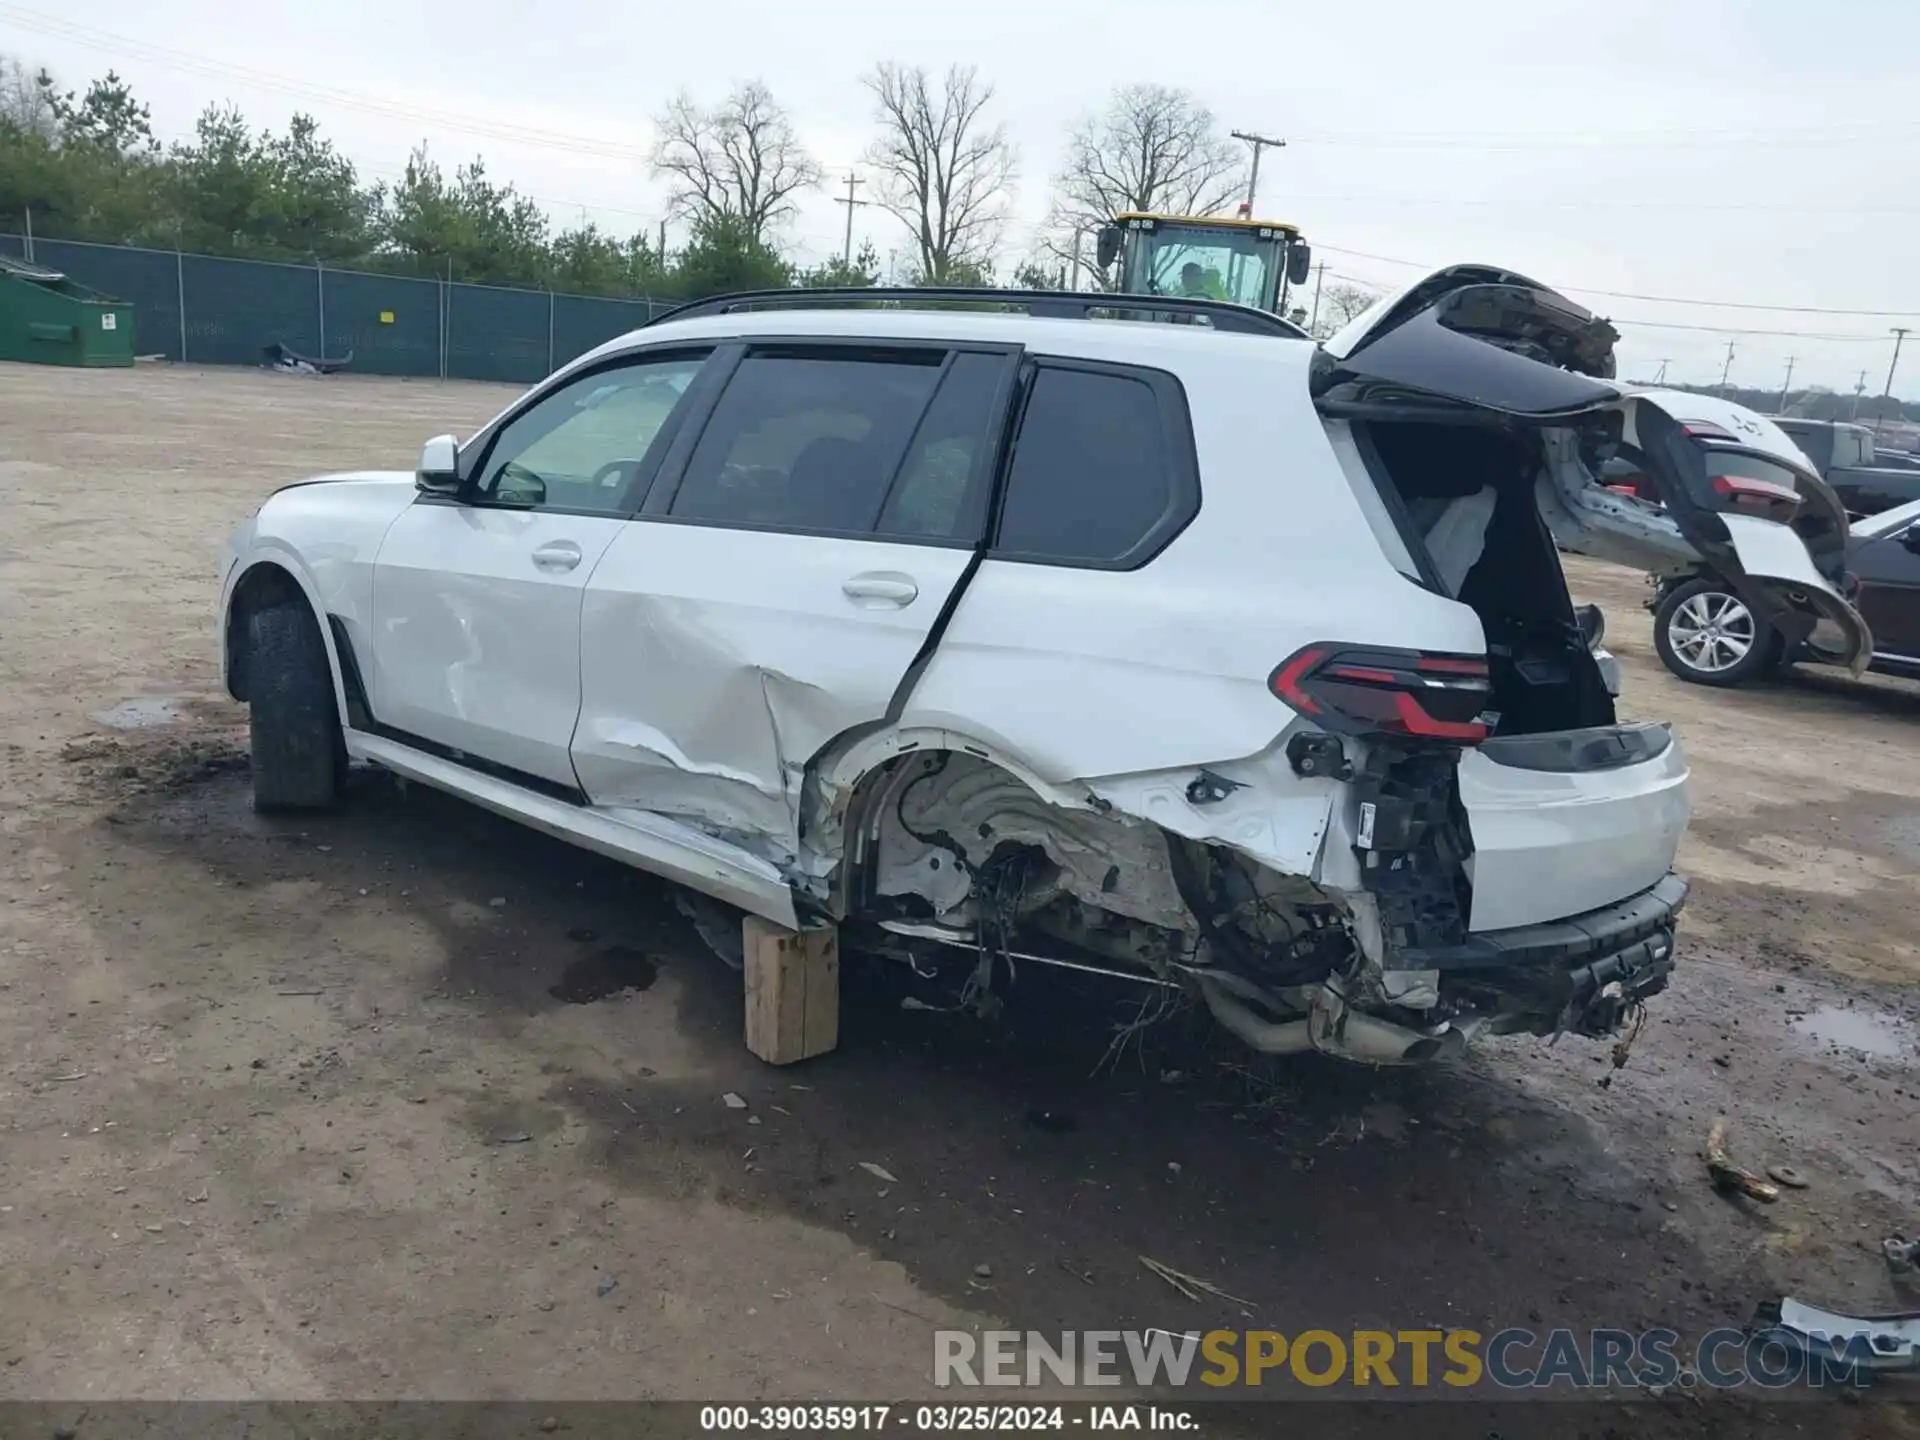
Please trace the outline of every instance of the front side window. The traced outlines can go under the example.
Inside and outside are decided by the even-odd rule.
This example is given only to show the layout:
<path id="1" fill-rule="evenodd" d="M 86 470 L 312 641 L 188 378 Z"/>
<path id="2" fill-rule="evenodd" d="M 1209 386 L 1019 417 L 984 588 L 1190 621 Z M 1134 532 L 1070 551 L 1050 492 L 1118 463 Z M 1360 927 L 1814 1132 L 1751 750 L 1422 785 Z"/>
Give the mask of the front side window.
<path id="1" fill-rule="evenodd" d="M 945 352 L 934 350 L 756 352 L 745 357 L 720 398 L 691 457 L 669 512 L 674 518 L 763 528 L 850 534 L 872 534 L 919 421 L 941 377 Z"/>
<path id="2" fill-rule="evenodd" d="M 1173 378 L 1112 369 L 1046 364 L 1037 368 L 1015 443 L 994 549 L 1001 557 L 1115 568 L 1142 563 L 1190 518 L 1198 503 L 1184 406 Z"/>
<path id="3" fill-rule="evenodd" d="M 706 357 L 680 355 L 590 373 L 559 387 L 507 424 L 491 447 L 475 486 L 475 498 L 483 503 L 613 514 L 626 513 L 638 500 L 638 487 L 657 461 L 664 433 Z"/>
<path id="4" fill-rule="evenodd" d="M 1230 301 L 1262 309 L 1278 262 L 1279 248 L 1273 240 L 1259 240 L 1254 232 L 1196 234 L 1191 244 L 1176 239 L 1177 231 L 1156 234 L 1149 283 L 1151 294 Z"/>

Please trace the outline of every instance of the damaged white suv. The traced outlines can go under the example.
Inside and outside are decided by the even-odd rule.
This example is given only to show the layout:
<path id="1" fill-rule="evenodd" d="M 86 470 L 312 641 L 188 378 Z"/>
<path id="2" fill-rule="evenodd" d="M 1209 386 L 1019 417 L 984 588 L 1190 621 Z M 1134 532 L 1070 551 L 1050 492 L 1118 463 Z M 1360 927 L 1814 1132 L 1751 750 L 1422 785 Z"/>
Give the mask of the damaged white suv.
<path id="1" fill-rule="evenodd" d="M 978 985 L 1018 958 L 1190 990 L 1250 1046 L 1399 1064 L 1453 1053 L 1478 1030 L 1612 1034 L 1667 980 L 1685 884 L 1670 868 L 1688 814 L 1686 762 L 1667 725 L 1621 722 L 1564 584 L 1554 542 L 1654 570 L 1709 563 L 1777 626 L 1855 663 L 1872 648 L 1839 574 L 1845 514 L 1811 473 L 1792 523 L 1739 513 L 1712 485 L 1693 422 L 1739 442 L 1738 408 L 1612 384 L 1612 329 L 1532 280 L 1486 267 L 1456 267 L 1411 287 L 1320 347 L 1278 318 L 1210 302 L 1088 297 L 764 296 L 705 302 L 604 346 L 544 382 L 465 443 L 429 441 L 418 473 L 337 475 L 280 490 L 234 536 L 222 599 L 226 684 L 251 707 L 255 800 L 265 808 L 332 803 L 351 758 L 433 785 L 786 926 L 837 921 L 925 971 L 943 955 Z M 1662 487 L 1663 506 L 1609 492 L 1593 478 L 1623 446 Z"/>

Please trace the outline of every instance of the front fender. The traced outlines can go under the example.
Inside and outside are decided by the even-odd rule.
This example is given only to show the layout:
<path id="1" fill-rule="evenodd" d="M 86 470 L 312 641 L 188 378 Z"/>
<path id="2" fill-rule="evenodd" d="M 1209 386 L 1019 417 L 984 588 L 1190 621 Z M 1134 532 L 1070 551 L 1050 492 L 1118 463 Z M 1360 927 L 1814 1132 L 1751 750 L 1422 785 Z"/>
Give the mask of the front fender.
<path id="1" fill-rule="evenodd" d="M 269 539 L 255 544 L 229 568 L 222 590 L 220 610 L 220 656 L 222 685 L 232 694 L 231 660 L 233 651 L 231 632 L 234 600 L 249 575 L 268 565 L 286 574 L 297 584 L 318 623 L 328 660 L 336 704 L 343 718 L 347 713 L 344 673 L 327 607 L 320 588 L 294 551 Z"/>

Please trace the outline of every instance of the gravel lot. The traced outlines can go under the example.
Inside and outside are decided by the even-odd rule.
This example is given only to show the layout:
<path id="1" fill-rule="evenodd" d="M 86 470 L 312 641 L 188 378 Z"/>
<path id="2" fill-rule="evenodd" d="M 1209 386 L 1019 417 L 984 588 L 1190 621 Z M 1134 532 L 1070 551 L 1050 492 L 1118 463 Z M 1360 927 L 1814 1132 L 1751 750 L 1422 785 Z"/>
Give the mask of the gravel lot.
<path id="1" fill-rule="evenodd" d="M 1576 561 L 1576 591 L 1606 607 L 1632 714 L 1676 719 L 1695 766 L 1697 817 L 1682 862 L 1697 884 L 1676 981 L 1612 1082 L 1604 1045 L 1503 1041 L 1448 1071 L 1375 1074 L 1300 1061 L 1255 1078 L 1171 1036 L 1139 1061 L 1090 1079 L 1103 1035 L 1002 1033 L 868 999 L 850 1005 L 841 1052 L 790 1072 L 761 1067 L 740 1046 L 738 981 L 709 957 L 661 885 L 433 795 L 365 776 L 343 814 L 289 824 L 251 814 L 241 710 L 219 691 L 214 627 L 219 543 L 280 482 L 326 469 L 411 465 L 423 436 L 471 429 L 512 397 L 503 387 L 160 368 L 82 373 L 0 365 L 0 1396 L 33 1397 L 895 1397 L 927 1391 L 933 1328 L 1247 1324 L 1241 1309 L 1193 1304 L 1143 1269 L 1141 1254 L 1224 1285 L 1271 1328 L 1667 1324 L 1694 1335 L 1785 1291 L 1855 1312 L 1900 1308 L 1878 1242 L 1920 1224 L 1914 869 L 1920 860 L 1920 687 L 1817 673 L 1729 696 L 1677 684 L 1654 661 L 1639 577 Z M 1716 1196 L 1698 1154 L 1716 1112 L 1747 1164 L 1791 1163 L 1812 1181 L 1768 1208 Z"/>

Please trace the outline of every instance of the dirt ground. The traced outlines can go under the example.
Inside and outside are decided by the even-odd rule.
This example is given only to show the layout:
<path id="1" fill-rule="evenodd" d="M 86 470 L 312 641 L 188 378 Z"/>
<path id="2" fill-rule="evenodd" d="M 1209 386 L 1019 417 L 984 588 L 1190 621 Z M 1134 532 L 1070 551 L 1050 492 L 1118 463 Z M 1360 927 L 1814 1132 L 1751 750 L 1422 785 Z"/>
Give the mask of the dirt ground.
<path id="1" fill-rule="evenodd" d="M 1599 1044 L 1500 1041 L 1447 1070 L 1375 1073 L 1300 1060 L 1257 1076 L 1177 1035 L 1095 1077 L 1103 1034 L 1004 1032 L 867 997 L 850 1003 L 841 1051 L 787 1072 L 759 1065 L 741 1047 L 738 979 L 711 958 L 662 885 L 432 794 L 361 776 L 343 813 L 294 823 L 256 818 L 247 799 L 243 710 L 219 692 L 214 626 L 218 548 L 229 529 L 282 481 L 331 468 L 410 467 L 423 436 L 470 429 L 512 397 L 501 387 L 157 368 L 99 374 L 0 366 L 0 1359 L 0 1397 L 876 1398 L 927 1393 L 936 1326 L 1269 1328 L 1665 1324 L 1694 1336 L 1784 1292 L 1855 1312 L 1911 1307 L 1879 1256 L 1881 1237 L 1920 1226 L 1915 869 L 1920 860 L 1920 687 L 1822 672 L 1730 695 L 1679 685 L 1654 660 L 1639 577 L 1576 561 L 1576 591 L 1605 605 L 1631 714 L 1675 719 L 1694 766 L 1697 817 L 1682 859 L 1695 884 L 1678 975 L 1617 1075 Z M 1796 1167 L 1811 1183 L 1769 1207 L 1720 1197 L 1707 1186 L 1699 1151 L 1713 1116 L 1725 1113 L 1736 1159 Z M 1247 1305 L 1195 1304 L 1146 1271 L 1140 1255 L 1215 1281 Z"/>

